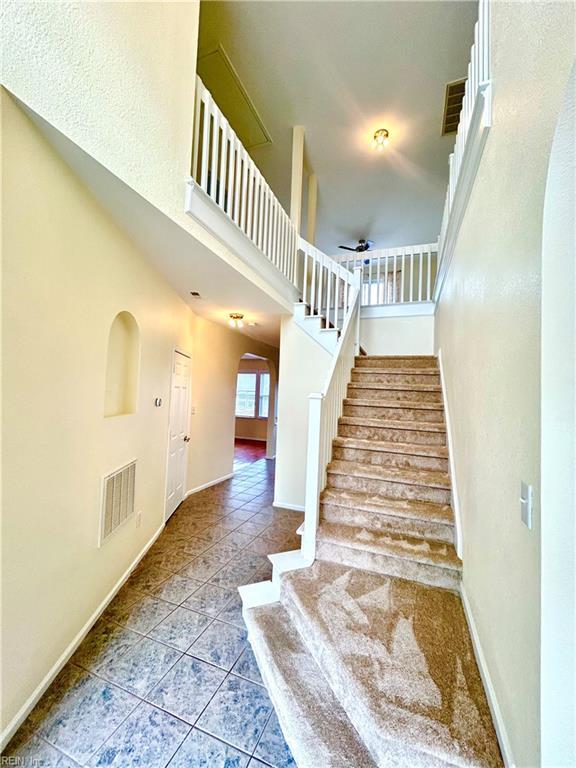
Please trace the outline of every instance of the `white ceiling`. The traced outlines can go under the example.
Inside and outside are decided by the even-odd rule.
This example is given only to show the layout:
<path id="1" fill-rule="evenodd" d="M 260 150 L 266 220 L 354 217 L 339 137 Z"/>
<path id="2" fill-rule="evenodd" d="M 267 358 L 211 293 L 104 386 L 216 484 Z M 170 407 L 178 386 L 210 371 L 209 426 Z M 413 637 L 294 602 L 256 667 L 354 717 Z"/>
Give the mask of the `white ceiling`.
<path id="1" fill-rule="evenodd" d="M 477 2 L 365 2 L 358 0 L 343 2 L 257 2 L 205 0 L 201 5 L 199 56 L 220 44 L 224 47 L 272 138 L 272 144 L 250 151 L 286 209 L 289 204 L 292 125 L 305 125 L 307 155 L 319 181 L 317 245 L 330 254 L 339 246 L 367 236 L 380 247 L 435 241 L 438 236 L 447 183 L 447 163 L 455 136 L 440 136 L 446 83 L 465 76 L 477 12 Z M 390 147 L 381 154 L 370 147 L 370 138 L 379 126 L 390 130 Z"/>

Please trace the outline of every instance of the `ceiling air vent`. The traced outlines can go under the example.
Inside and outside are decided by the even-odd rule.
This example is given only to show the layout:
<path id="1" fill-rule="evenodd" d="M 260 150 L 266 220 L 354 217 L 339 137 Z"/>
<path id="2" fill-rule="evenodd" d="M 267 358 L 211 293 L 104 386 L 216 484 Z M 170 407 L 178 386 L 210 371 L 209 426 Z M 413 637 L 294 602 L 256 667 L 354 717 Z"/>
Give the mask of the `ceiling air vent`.
<path id="1" fill-rule="evenodd" d="M 464 94 L 466 79 L 462 79 L 447 84 L 446 88 L 445 101 L 442 130 L 442 135 L 444 135 L 457 132 Z"/>

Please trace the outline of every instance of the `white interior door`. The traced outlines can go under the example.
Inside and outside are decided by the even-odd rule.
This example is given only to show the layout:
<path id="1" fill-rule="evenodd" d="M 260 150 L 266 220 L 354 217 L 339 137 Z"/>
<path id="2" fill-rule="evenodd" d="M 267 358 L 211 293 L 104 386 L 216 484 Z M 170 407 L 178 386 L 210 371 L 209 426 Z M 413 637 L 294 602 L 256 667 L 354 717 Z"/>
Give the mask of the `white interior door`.
<path id="1" fill-rule="evenodd" d="M 186 471 L 187 448 L 189 440 L 188 432 L 189 416 L 190 359 L 179 352 L 175 352 L 174 357 L 170 405 L 170 422 L 167 476 L 166 509 L 166 519 L 168 519 L 184 498 L 184 487 Z"/>

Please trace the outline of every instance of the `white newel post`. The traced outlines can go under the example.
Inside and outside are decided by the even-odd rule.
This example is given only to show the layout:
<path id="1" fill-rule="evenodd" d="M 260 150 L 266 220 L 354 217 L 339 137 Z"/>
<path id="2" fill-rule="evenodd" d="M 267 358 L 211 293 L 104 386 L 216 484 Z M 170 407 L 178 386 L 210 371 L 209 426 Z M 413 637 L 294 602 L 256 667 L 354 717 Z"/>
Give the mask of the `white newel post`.
<path id="1" fill-rule="evenodd" d="M 354 353 L 356 357 L 360 354 L 360 333 L 361 311 L 362 270 L 362 267 L 356 267 L 354 270 L 355 283 L 358 290 L 358 298 L 356 310 L 355 344 Z"/>
<path id="2" fill-rule="evenodd" d="M 321 419 L 323 399 L 323 394 L 313 393 L 309 395 L 309 411 L 307 457 L 306 474 L 305 503 L 304 532 L 302 543 L 302 552 L 305 558 L 313 561 L 315 557 L 316 539 L 316 532 L 319 522 L 320 469 L 321 453 Z"/>

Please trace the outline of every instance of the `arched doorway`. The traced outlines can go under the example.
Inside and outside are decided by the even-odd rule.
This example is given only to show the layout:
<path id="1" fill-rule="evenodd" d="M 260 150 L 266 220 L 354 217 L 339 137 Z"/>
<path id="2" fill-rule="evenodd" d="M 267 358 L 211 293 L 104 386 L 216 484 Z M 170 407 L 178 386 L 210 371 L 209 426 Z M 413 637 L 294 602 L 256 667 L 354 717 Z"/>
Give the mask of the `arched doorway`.
<path id="1" fill-rule="evenodd" d="M 274 363 L 267 358 L 246 352 L 239 361 L 236 391 L 235 420 L 235 469 L 242 465 L 263 459 L 271 459 L 275 458 L 276 434 L 276 395 L 277 379 Z"/>

